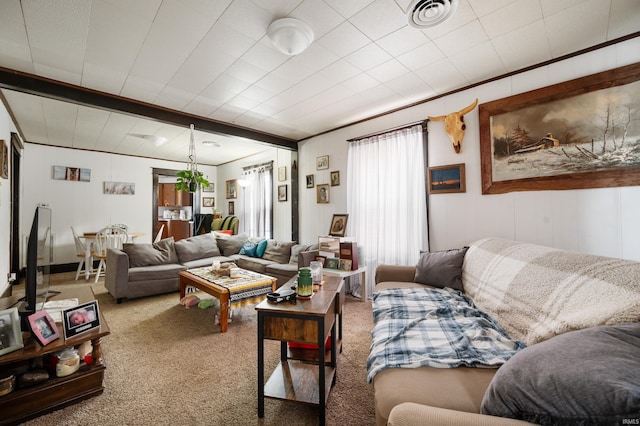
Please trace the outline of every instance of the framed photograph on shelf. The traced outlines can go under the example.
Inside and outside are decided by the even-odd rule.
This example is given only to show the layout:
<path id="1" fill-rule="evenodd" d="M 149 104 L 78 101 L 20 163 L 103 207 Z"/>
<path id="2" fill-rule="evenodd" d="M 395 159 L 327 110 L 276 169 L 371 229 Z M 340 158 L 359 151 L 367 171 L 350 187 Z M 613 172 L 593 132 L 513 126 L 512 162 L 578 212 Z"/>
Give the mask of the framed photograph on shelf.
<path id="1" fill-rule="evenodd" d="M 278 168 L 278 180 L 282 182 L 282 181 L 286 181 L 286 166 L 282 166 Z"/>
<path id="2" fill-rule="evenodd" d="M 348 214 L 334 214 L 331 222 L 329 234 L 330 236 L 344 237 L 345 235 L 346 227 L 348 218 Z"/>
<path id="3" fill-rule="evenodd" d="M 229 201 L 228 206 L 228 215 L 232 216 L 235 215 L 235 205 L 234 201 Z"/>
<path id="4" fill-rule="evenodd" d="M 450 165 L 433 167 L 429 167 L 428 177 L 429 183 L 428 190 L 429 194 L 458 193 L 462 193 L 466 192 L 465 165 L 464 163 Z"/>
<path id="5" fill-rule="evenodd" d="M 339 260 L 338 269 L 344 271 L 351 271 L 352 267 L 352 260 L 348 259 L 337 259 Z"/>
<path id="6" fill-rule="evenodd" d="M 286 184 L 284 185 L 279 185 L 278 188 L 278 201 L 287 201 L 287 186 Z"/>
<path id="7" fill-rule="evenodd" d="M 306 188 L 313 188 L 314 186 L 314 175 L 312 174 L 308 174 L 310 175 L 306 175 Z"/>
<path id="8" fill-rule="evenodd" d="M 330 174 L 331 187 L 332 186 L 339 186 L 340 184 L 340 172 L 338 171 L 332 171 Z"/>
<path id="9" fill-rule="evenodd" d="M 229 199 L 236 199 L 237 197 L 237 179 L 232 179 L 234 180 L 227 180 L 226 183 L 226 198 Z"/>
<path id="10" fill-rule="evenodd" d="M 326 267 L 326 261 L 327 257 L 325 256 L 315 256 L 314 260 L 322 262 L 323 267 Z"/>
<path id="11" fill-rule="evenodd" d="M 211 183 L 207 186 L 203 186 L 202 189 L 203 192 L 215 192 L 215 184 L 213 183 Z"/>
<path id="12" fill-rule="evenodd" d="M 65 339 L 73 337 L 79 334 L 87 332 L 96 328 L 100 327 L 100 319 L 97 299 L 90 302 L 67 309 L 62 312 L 64 335 Z"/>
<path id="13" fill-rule="evenodd" d="M 21 328 L 20 320 L 17 307 L 12 308 L 0 311 L 0 356 L 15 351 L 24 347 Z"/>
<path id="14" fill-rule="evenodd" d="M 33 334 L 40 345 L 45 346 L 60 337 L 59 331 L 54 321 L 45 309 L 28 316 L 29 323 Z"/>
<path id="15" fill-rule="evenodd" d="M 325 268 L 328 269 L 338 269 L 339 263 L 339 259 L 337 258 L 327 258 L 325 262 Z"/>
<path id="16" fill-rule="evenodd" d="M 215 207 L 215 197 L 203 197 L 202 199 L 203 207 Z"/>
<path id="17" fill-rule="evenodd" d="M 317 170 L 321 170 L 328 169 L 329 167 L 329 155 L 325 155 L 317 157 L 316 162 L 316 168 Z"/>
<path id="18" fill-rule="evenodd" d="M 317 203 L 329 203 L 329 184 L 320 184 L 318 185 L 317 186 Z"/>

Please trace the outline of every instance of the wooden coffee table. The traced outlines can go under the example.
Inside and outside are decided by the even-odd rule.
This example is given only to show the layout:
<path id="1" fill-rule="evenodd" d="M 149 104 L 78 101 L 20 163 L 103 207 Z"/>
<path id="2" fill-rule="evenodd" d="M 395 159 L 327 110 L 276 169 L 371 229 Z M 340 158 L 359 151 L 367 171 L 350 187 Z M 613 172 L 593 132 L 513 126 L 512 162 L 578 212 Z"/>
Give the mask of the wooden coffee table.
<path id="1" fill-rule="evenodd" d="M 242 281 L 231 279 L 227 277 L 216 279 L 208 273 L 209 267 L 203 268 L 196 268 L 180 272 L 180 300 L 185 296 L 187 287 L 194 287 L 215 297 L 220 301 L 220 313 L 219 311 L 221 333 L 225 333 L 228 327 L 229 311 L 231 307 L 260 302 L 269 293 L 275 291 L 277 284 L 277 279 L 269 276 L 241 269 L 240 273 L 242 277 Z"/>

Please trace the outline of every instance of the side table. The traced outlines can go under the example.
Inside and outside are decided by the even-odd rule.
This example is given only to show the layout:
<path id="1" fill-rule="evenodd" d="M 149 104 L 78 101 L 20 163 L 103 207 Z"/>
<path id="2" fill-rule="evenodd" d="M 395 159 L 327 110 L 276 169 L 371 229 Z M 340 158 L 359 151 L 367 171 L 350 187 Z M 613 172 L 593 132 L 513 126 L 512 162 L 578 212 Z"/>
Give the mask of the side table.
<path id="1" fill-rule="evenodd" d="M 332 269 L 323 268 L 323 275 L 328 276 L 337 276 L 341 278 L 345 278 L 358 275 L 361 275 L 361 287 L 362 301 L 365 302 L 369 299 L 368 298 L 366 280 L 366 276 L 367 266 L 362 266 L 356 270 L 347 271 Z"/>

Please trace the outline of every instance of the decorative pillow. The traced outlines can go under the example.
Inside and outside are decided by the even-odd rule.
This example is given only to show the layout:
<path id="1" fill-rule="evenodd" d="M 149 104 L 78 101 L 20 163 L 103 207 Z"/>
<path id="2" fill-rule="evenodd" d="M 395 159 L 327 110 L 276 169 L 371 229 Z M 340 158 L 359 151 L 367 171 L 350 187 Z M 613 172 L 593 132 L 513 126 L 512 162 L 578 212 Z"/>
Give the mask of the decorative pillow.
<path id="1" fill-rule="evenodd" d="M 189 261 L 211 257 L 220 256 L 221 254 L 216 240 L 211 233 L 207 233 L 179 240 L 175 244 L 175 249 L 181 263 L 189 262 Z"/>
<path id="2" fill-rule="evenodd" d="M 550 424 L 574 425 L 581 424 L 625 424 L 625 420 L 640 418 L 640 323 L 629 323 L 611 326 L 599 326 L 565 333 L 528 347 L 517 353 L 498 370 L 484 396 L 481 406 L 481 413 L 523 420 L 543 425 Z"/>
<path id="3" fill-rule="evenodd" d="M 248 236 L 245 234 L 235 235 L 229 236 L 225 238 L 217 238 L 218 245 L 224 256 L 228 256 L 239 253 L 244 243 L 248 240 Z"/>
<path id="4" fill-rule="evenodd" d="M 308 244 L 295 244 L 291 249 L 291 255 L 289 260 L 289 264 L 293 264 L 298 265 L 298 257 L 300 253 L 309 250 L 310 245 Z"/>
<path id="5" fill-rule="evenodd" d="M 462 276 L 462 266 L 465 254 L 469 247 L 465 247 L 460 249 L 455 249 L 444 251 L 422 253 L 416 267 L 416 271 L 414 279 L 415 282 L 441 288 L 448 287 L 458 290 L 463 291 Z"/>
<path id="6" fill-rule="evenodd" d="M 213 232 L 226 235 L 233 235 L 233 231 L 231 230 L 218 230 Z"/>
<path id="7" fill-rule="evenodd" d="M 264 259 L 273 261 L 281 264 L 288 263 L 291 255 L 291 249 L 296 243 L 292 241 L 284 242 L 273 240 L 268 240 L 268 243 L 265 252 L 263 256 Z"/>
<path id="8" fill-rule="evenodd" d="M 258 241 L 256 252 L 256 256 L 262 258 L 265 252 L 267 247 L 268 242 L 266 239 L 259 242 Z"/>
<path id="9" fill-rule="evenodd" d="M 256 254 L 258 243 L 248 241 L 243 244 L 239 254 L 244 255 L 246 255 L 252 257 L 257 257 L 257 254 Z"/>
<path id="10" fill-rule="evenodd" d="M 142 243 L 127 243 L 123 244 L 123 251 L 129 256 L 129 267 L 139 267 L 165 264 L 178 263 L 178 258 L 175 249 L 173 236 L 152 244 Z"/>

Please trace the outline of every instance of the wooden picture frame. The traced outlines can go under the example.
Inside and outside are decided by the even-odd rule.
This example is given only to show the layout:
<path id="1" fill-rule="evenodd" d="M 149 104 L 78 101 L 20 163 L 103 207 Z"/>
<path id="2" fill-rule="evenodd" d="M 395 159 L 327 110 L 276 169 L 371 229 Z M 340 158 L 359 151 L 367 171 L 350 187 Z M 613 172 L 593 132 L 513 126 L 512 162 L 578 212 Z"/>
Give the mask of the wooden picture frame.
<path id="1" fill-rule="evenodd" d="M 429 194 L 458 193 L 462 193 L 466 192 L 466 187 L 465 164 L 463 163 L 449 165 L 432 167 L 428 167 L 428 190 Z"/>
<path id="2" fill-rule="evenodd" d="M 284 185 L 279 185 L 278 188 L 278 201 L 287 201 L 287 186 L 286 184 Z"/>
<path id="3" fill-rule="evenodd" d="M 9 158 L 9 153 L 7 144 L 4 140 L 0 140 L 1 149 L 0 158 L 1 163 L 0 164 L 0 177 L 8 180 Z"/>
<path id="4" fill-rule="evenodd" d="M 325 262 L 325 268 L 328 269 L 338 269 L 339 263 L 339 259 L 337 258 L 330 258 L 328 257 Z"/>
<path id="5" fill-rule="evenodd" d="M 65 339 L 68 339 L 82 333 L 84 333 L 94 329 L 100 327 L 100 317 L 98 304 L 97 300 L 94 300 L 62 311 L 63 326 Z"/>
<path id="6" fill-rule="evenodd" d="M 348 214 L 334 214 L 331 223 L 329 233 L 330 236 L 343 237 L 345 236 L 345 234 L 348 218 Z"/>
<path id="7" fill-rule="evenodd" d="M 20 319 L 17 307 L 10 308 L 0 311 L 0 356 L 20 349 L 24 347 L 22 335 Z"/>
<path id="8" fill-rule="evenodd" d="M 202 199 L 202 203 L 203 207 L 211 207 L 211 208 L 215 207 L 215 197 L 203 197 Z"/>
<path id="9" fill-rule="evenodd" d="M 328 169 L 329 167 L 329 155 L 324 155 L 316 158 L 316 168 L 317 170 L 321 170 Z"/>
<path id="10" fill-rule="evenodd" d="M 640 109 L 640 63 L 626 66 L 580 78 L 479 105 L 482 194 L 495 194 L 516 191 L 561 190 L 640 185 L 640 126 L 635 125 L 631 112 Z"/>
<path id="11" fill-rule="evenodd" d="M 340 172 L 338 171 L 332 171 L 330 174 L 330 178 L 331 186 L 339 186 L 340 184 Z"/>
<path id="12" fill-rule="evenodd" d="M 202 186 L 202 192 L 215 192 L 215 184 L 211 182 L 208 186 Z"/>
<path id="13" fill-rule="evenodd" d="M 315 262 L 316 261 L 318 261 L 322 262 L 323 268 L 325 267 L 326 263 L 327 256 L 318 256 L 320 255 L 314 257 Z"/>
<path id="14" fill-rule="evenodd" d="M 81 168 L 76 167 L 58 166 L 52 166 L 52 179 L 57 180 L 77 181 L 84 182 L 90 182 L 91 174 L 91 169 Z"/>
<path id="15" fill-rule="evenodd" d="M 103 181 L 103 193 L 113 195 L 135 195 L 135 183 L 131 182 L 121 182 Z"/>
<path id="16" fill-rule="evenodd" d="M 339 259 L 338 268 L 338 270 L 347 271 L 351 271 L 352 269 L 352 260 L 350 259 Z"/>
<path id="17" fill-rule="evenodd" d="M 46 310 L 41 310 L 29 316 L 28 319 L 32 333 L 41 346 L 45 346 L 60 337 L 59 331 L 53 319 Z"/>
<path id="18" fill-rule="evenodd" d="M 317 192 L 317 203 L 329 203 L 330 199 L 330 195 L 329 190 L 330 187 L 329 184 L 319 184 L 316 186 Z"/>
<path id="19" fill-rule="evenodd" d="M 306 188 L 312 188 L 315 186 L 314 181 L 314 175 L 312 174 L 308 174 L 310 175 L 306 175 Z"/>
<path id="20" fill-rule="evenodd" d="M 228 206 L 228 215 L 231 216 L 235 215 L 235 205 L 234 201 L 229 201 Z"/>
<path id="21" fill-rule="evenodd" d="M 236 199 L 238 195 L 238 191 L 237 188 L 238 186 L 237 179 L 233 179 L 231 180 L 227 180 L 226 183 L 226 198 L 229 199 Z"/>
<path id="22" fill-rule="evenodd" d="M 286 181 L 286 166 L 282 166 L 278 168 L 278 179 L 280 182 L 285 181 Z"/>

